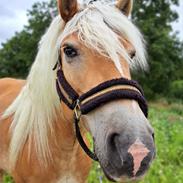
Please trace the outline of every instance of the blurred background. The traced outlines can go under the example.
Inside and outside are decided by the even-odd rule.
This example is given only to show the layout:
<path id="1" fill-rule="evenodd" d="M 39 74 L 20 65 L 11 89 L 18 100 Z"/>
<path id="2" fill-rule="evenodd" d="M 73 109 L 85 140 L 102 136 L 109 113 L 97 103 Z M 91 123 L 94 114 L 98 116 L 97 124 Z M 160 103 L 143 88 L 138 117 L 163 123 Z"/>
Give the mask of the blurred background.
<path id="1" fill-rule="evenodd" d="M 155 129 L 157 149 L 157 157 L 143 183 L 183 183 L 183 95 L 183 1 L 179 0 L 135 0 L 133 12 L 131 17 L 132 21 L 139 27 L 147 42 L 148 60 L 150 68 L 148 72 L 136 71 L 133 74 L 133 78 L 138 80 L 143 87 L 146 95 L 150 102 L 150 119 Z M 7 2 L 0 0 L 0 77 L 7 77 L 26 78 L 27 75 L 36 55 L 39 41 L 41 37 L 48 27 L 53 18 L 58 14 L 56 4 L 56 0 L 10 0 Z M 101 181 L 105 183 L 107 182 L 95 163 L 88 180 L 89 183 L 96 183 Z M 4 183 L 11 183 L 12 181 L 9 175 L 4 175 Z"/>

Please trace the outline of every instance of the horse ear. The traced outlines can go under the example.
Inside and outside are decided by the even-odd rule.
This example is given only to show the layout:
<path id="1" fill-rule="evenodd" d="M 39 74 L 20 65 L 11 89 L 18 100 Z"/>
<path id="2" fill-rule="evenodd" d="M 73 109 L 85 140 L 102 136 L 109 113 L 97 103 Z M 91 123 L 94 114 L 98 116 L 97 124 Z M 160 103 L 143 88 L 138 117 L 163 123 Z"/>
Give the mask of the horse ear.
<path id="1" fill-rule="evenodd" d="M 120 12 L 121 10 L 123 14 L 127 16 L 129 16 L 132 10 L 133 4 L 133 0 L 118 0 L 117 5 L 116 3 L 116 7 L 120 9 Z"/>
<path id="2" fill-rule="evenodd" d="M 61 16 L 64 21 L 67 22 L 77 13 L 78 9 L 78 7 L 77 0 L 57 0 L 58 4 L 58 8 Z"/>

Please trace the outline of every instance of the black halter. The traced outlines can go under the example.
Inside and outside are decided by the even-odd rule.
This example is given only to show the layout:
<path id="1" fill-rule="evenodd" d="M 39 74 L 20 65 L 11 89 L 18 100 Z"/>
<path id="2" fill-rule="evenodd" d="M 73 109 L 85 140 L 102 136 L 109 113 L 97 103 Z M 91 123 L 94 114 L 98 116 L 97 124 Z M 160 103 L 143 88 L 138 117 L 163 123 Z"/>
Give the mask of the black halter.
<path id="1" fill-rule="evenodd" d="M 95 153 L 91 152 L 90 150 L 85 143 L 82 137 L 79 126 L 79 122 L 81 117 L 81 115 L 85 115 L 87 114 L 98 107 L 99 107 L 111 101 L 119 99 L 127 99 L 136 100 L 138 103 L 141 109 L 146 117 L 148 116 L 148 108 L 144 95 L 143 91 L 140 86 L 136 81 L 123 78 L 113 79 L 102 83 L 85 93 L 80 96 L 79 95 L 72 87 L 67 81 L 65 77 L 63 72 L 62 67 L 61 57 L 59 57 L 59 61 L 58 62 L 54 68 L 54 71 L 57 67 L 57 73 L 56 86 L 60 101 L 63 101 L 70 109 L 74 111 L 74 121 L 77 139 L 83 149 L 89 157 L 96 161 L 98 161 L 98 159 Z"/>

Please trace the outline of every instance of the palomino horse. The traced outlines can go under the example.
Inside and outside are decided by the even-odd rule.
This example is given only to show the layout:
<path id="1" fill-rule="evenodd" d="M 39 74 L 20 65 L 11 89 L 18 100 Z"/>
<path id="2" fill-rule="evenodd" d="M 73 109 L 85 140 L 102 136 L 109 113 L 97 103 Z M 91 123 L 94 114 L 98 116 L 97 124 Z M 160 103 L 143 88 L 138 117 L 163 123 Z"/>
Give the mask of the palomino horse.
<path id="1" fill-rule="evenodd" d="M 5 171 L 12 175 L 16 183 L 55 183 L 59 182 L 78 183 L 86 182 L 91 165 L 91 158 L 98 160 L 106 176 L 113 181 L 135 180 L 144 175 L 155 155 L 155 149 L 153 135 L 153 130 L 147 119 L 147 108 L 143 94 L 137 83 L 131 80 L 130 69 L 140 67 L 144 69 L 147 65 L 145 57 L 144 41 L 139 31 L 127 18 L 132 8 L 132 0 L 119 0 L 116 5 L 106 4 L 100 1 L 91 1 L 86 4 L 79 5 L 76 0 L 58 0 L 58 4 L 60 15 L 54 19 L 46 33 L 41 40 L 37 56 L 26 81 L 7 78 L 0 80 L 0 112 L 1 116 L 0 127 L 0 170 L 1 174 Z M 90 132 L 94 141 L 94 154 L 88 149 L 82 138 L 86 131 Z M 75 127 L 73 123 L 73 113 L 75 117 Z"/>

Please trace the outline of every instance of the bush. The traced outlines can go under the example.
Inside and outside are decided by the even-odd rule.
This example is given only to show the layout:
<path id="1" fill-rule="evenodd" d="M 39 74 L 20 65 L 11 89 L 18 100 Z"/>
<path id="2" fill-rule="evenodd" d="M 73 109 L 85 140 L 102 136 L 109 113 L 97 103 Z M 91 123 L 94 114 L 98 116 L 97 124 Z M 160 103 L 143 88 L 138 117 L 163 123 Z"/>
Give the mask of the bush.
<path id="1" fill-rule="evenodd" d="M 183 80 L 177 80 L 173 82 L 172 83 L 170 86 L 170 96 L 173 98 L 179 99 L 183 100 Z"/>

